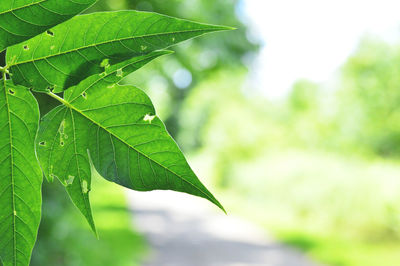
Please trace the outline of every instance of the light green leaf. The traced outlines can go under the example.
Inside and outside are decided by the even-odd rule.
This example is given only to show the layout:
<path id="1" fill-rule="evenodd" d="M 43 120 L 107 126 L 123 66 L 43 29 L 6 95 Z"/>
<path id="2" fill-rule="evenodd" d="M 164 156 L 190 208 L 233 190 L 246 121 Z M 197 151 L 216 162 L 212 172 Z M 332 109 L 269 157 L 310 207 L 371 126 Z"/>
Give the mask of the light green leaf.
<path id="1" fill-rule="evenodd" d="M 221 205 L 205 187 L 196 176 L 188 164 L 179 148 L 166 130 L 164 125 L 156 115 L 154 108 L 150 100 L 143 91 L 132 86 L 121 86 L 95 75 L 83 81 L 78 85 L 65 91 L 64 100 L 53 93 L 48 93 L 64 104 L 45 116 L 41 124 L 38 137 L 38 151 L 39 159 L 46 175 L 60 175 L 67 187 L 75 185 L 67 181 L 69 176 L 77 176 L 78 168 L 85 173 L 84 179 L 71 178 L 79 183 L 84 192 L 90 191 L 90 160 L 101 175 L 105 178 L 128 188 L 143 191 L 159 189 L 180 191 L 208 199 L 222 209 Z M 72 164 L 72 155 L 77 159 L 76 166 Z M 116 72 L 108 74 L 116 76 L 121 73 Z M 60 169 L 55 174 L 55 168 Z"/>
<path id="2" fill-rule="evenodd" d="M 0 86 L 0 201 L 0 257 L 4 266 L 15 265 L 25 266 L 29 264 L 31 254 L 35 241 L 40 220 L 41 208 L 41 192 L 42 174 L 36 157 L 34 144 L 39 122 L 39 114 L 37 102 L 28 89 L 20 86 L 15 86 L 8 80 L 2 79 Z"/>
<path id="3" fill-rule="evenodd" d="M 76 17 L 51 29 L 52 35 L 44 33 L 30 40 L 7 49 L 7 62 L 13 74 L 13 80 L 19 84 L 24 85 L 38 91 L 43 91 L 49 88 L 54 88 L 53 92 L 60 92 L 69 87 L 77 84 L 85 78 L 93 74 L 103 72 L 105 67 L 100 63 L 107 59 L 111 65 L 139 55 L 147 54 L 152 51 L 162 49 L 205 33 L 230 29 L 226 27 L 203 24 L 174 18 L 154 13 L 133 11 L 110 12 L 96 13 Z"/>
<path id="4" fill-rule="evenodd" d="M 0 0 L 0 51 L 4 50 L 7 47 L 31 38 L 62 22 L 67 20 L 92 5 L 97 0 Z"/>
<path id="5" fill-rule="evenodd" d="M 38 143 L 37 147 L 41 165 L 46 177 L 51 181 L 55 176 L 64 184 L 69 195 L 74 203 L 86 218 L 93 231 L 96 232 L 89 201 L 89 196 L 91 181 L 91 174 L 89 162 L 88 151 L 86 147 L 86 140 L 81 137 L 87 129 L 82 127 L 85 122 L 85 119 L 82 123 L 80 115 L 65 106 L 59 106 L 47 114 L 40 125 Z M 90 77 L 80 83 L 78 88 L 84 88 L 88 89 L 95 88 L 101 84 L 106 86 L 111 86 L 115 84 L 128 74 L 137 70 L 150 61 L 160 56 L 171 53 L 170 51 L 156 51 L 147 55 L 136 57 L 112 66 L 106 66 L 105 72 Z M 81 89 L 70 89 L 68 94 L 71 97 L 88 97 L 87 92 Z"/>

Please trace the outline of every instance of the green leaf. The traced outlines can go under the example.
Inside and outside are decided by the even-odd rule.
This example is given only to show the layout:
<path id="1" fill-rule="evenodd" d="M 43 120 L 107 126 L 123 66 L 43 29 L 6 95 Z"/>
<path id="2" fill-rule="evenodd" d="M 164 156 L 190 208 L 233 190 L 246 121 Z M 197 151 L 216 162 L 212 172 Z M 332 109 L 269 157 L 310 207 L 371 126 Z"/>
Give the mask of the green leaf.
<path id="1" fill-rule="evenodd" d="M 44 33 L 28 41 L 12 47 L 7 50 L 7 62 L 13 74 L 13 80 L 19 84 L 24 85 L 38 91 L 43 91 L 49 88 L 54 88 L 53 92 L 60 92 L 69 87 L 77 84 L 85 78 L 93 74 L 104 72 L 102 61 L 107 59 L 111 65 L 139 55 L 146 54 L 153 51 L 165 48 L 191 38 L 210 32 L 230 29 L 226 27 L 197 23 L 153 13 L 132 11 L 111 12 L 95 13 L 76 17 L 51 29 L 52 36 Z"/>
<path id="2" fill-rule="evenodd" d="M 0 256 L 4 266 L 13 265 L 29 265 L 31 253 L 35 242 L 41 214 L 41 192 L 42 174 L 35 153 L 35 139 L 38 127 L 39 119 L 38 105 L 35 99 L 28 89 L 20 86 L 15 86 L 8 80 L 2 79 L 0 88 L 0 182 Z"/>
<path id="3" fill-rule="evenodd" d="M 67 20 L 79 13 L 97 1 L 95 0 L 14 0 L 0 0 L 0 51 L 4 50 L 7 47 L 31 38 L 62 22 Z"/>
<path id="4" fill-rule="evenodd" d="M 124 69 L 114 69 L 102 78 L 97 74 L 83 81 L 78 85 L 65 91 L 64 100 L 53 93 L 48 93 L 60 101 L 63 105 L 50 112 L 43 120 L 40 127 L 38 138 L 39 145 L 38 150 L 39 159 L 46 175 L 60 175 L 67 188 L 75 183 L 68 182 L 68 176 L 76 176 L 79 167 L 85 174 L 84 179 L 70 178 L 79 183 L 86 193 L 90 188 L 90 160 L 98 172 L 105 178 L 128 188 L 143 191 L 159 189 L 180 191 L 208 199 L 223 210 L 222 206 L 204 186 L 196 176 L 188 164 L 179 148 L 166 130 L 164 125 L 156 115 L 154 108 L 150 100 L 143 91 L 132 86 L 115 85 L 114 78 L 125 73 Z M 73 155 L 78 161 L 75 166 L 71 163 Z"/>
<path id="5" fill-rule="evenodd" d="M 88 151 L 85 147 L 85 140 L 81 138 L 81 133 L 87 129 L 83 128 L 81 122 L 77 123 L 80 117 L 71 109 L 64 106 L 58 106 L 46 115 L 40 125 L 37 149 L 41 165 L 47 179 L 51 181 L 55 176 L 64 184 L 71 199 L 81 212 L 86 218 L 93 231 L 96 233 L 95 226 L 90 206 L 89 196 L 91 181 L 91 174 L 89 162 Z M 83 81 L 79 86 L 89 89 L 95 88 L 100 84 L 113 85 L 119 81 L 128 74 L 133 72 L 152 60 L 160 56 L 171 53 L 170 51 L 156 51 L 147 55 L 136 57 L 112 66 L 106 66 L 105 72 L 90 77 Z M 75 90 L 68 90 L 71 97 L 78 97 L 87 96 L 86 92 Z"/>

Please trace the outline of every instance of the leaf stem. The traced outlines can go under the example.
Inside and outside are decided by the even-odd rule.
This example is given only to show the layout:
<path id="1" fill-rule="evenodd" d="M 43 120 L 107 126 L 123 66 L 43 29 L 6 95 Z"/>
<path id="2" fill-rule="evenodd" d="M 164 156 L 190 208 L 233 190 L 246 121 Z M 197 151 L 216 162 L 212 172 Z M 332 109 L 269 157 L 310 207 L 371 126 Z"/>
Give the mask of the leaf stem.
<path id="1" fill-rule="evenodd" d="M 60 102 L 64 105 L 68 107 L 71 107 L 71 105 L 61 97 L 56 94 L 51 92 L 47 92 L 46 94 Z"/>

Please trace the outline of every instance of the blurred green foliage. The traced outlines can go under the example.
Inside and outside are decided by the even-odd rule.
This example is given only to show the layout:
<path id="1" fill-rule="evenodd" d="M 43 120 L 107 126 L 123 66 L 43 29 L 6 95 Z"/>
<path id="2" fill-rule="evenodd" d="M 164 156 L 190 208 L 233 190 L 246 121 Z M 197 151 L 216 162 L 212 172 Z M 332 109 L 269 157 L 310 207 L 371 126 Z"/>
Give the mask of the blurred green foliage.
<path id="1" fill-rule="evenodd" d="M 353 122 L 351 139 L 359 145 L 366 147 L 372 152 L 381 156 L 389 157 L 400 157 L 400 151 L 400 69 L 399 65 L 400 59 L 400 46 L 388 44 L 381 41 L 370 38 L 366 38 L 361 44 L 358 50 L 348 61 L 343 68 L 341 94 L 341 98 L 343 108 L 342 117 L 347 120 L 347 126 Z"/>
<path id="2" fill-rule="evenodd" d="M 243 86 L 247 71 L 239 68 L 221 70 L 197 86 L 185 101 L 181 116 L 182 122 L 178 142 L 189 147 L 200 147 L 192 154 L 196 160 L 204 162 L 202 171 L 213 178 L 216 185 L 224 192 L 227 208 L 263 225 L 284 242 L 298 247 L 319 261 L 331 265 L 382 265 L 393 266 L 400 262 L 400 210 L 399 145 L 400 89 L 400 45 L 365 38 L 356 51 L 341 68 L 338 78 L 326 84 L 317 84 L 303 79 L 295 83 L 290 94 L 282 101 L 268 101 L 261 94 Z M 198 145 L 192 145 L 194 135 Z"/>
<path id="3" fill-rule="evenodd" d="M 176 136 L 179 144 L 201 165 L 201 177 L 209 177 L 220 190 L 227 208 L 263 225 L 284 242 L 298 247 L 318 260 L 329 265 L 358 266 L 378 265 L 389 266 L 398 265 L 400 242 L 400 180 L 399 176 L 400 134 L 400 44 L 390 44 L 371 38 L 362 39 L 359 47 L 343 66 L 337 79 L 328 84 L 317 84 L 303 79 L 295 83 L 290 94 L 283 101 L 269 101 L 260 93 L 246 86 L 247 68 L 245 64 L 259 48 L 258 44 L 248 40 L 248 28 L 241 19 L 237 7 L 240 1 L 232 0 L 213 1 L 209 0 L 131 0 L 102 0 L 88 11 L 131 9 L 154 11 L 173 16 L 210 23 L 238 27 L 237 31 L 197 39 L 175 48 L 176 54 L 164 58 L 127 78 L 126 82 L 138 85 L 149 93 L 169 131 Z M 118 253 L 124 259 L 111 265 L 127 265 L 141 256 L 126 257 L 134 247 L 144 244 L 129 228 L 126 215 L 124 228 L 107 230 L 115 235 L 108 237 L 100 231 L 100 242 L 82 232 L 81 218 L 76 216 L 66 198 L 60 198 L 60 193 L 51 183 L 51 189 L 45 187 L 45 213 L 33 261 L 34 265 L 88 265 L 78 252 L 88 243 L 100 245 L 109 251 L 90 253 L 90 259 L 100 254 L 106 263 Z M 97 221 L 114 219 L 115 212 L 106 212 Z M 43 96 L 40 100 L 42 110 L 53 103 Z M 125 205 L 122 199 L 118 208 L 110 208 L 120 213 Z M 117 250 L 111 246 L 120 246 L 123 240 L 127 249 Z M 110 192 L 104 189 L 102 196 Z"/>

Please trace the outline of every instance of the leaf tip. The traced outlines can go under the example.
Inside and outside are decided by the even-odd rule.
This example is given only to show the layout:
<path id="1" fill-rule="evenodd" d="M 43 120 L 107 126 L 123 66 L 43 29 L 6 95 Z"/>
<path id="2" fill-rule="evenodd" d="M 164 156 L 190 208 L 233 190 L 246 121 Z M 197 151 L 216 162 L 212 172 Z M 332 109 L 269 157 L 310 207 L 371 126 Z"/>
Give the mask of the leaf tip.
<path id="1" fill-rule="evenodd" d="M 212 24 L 213 28 L 212 27 L 213 31 L 226 31 L 237 30 L 237 28 L 228 26 L 217 25 L 213 25 Z"/>

